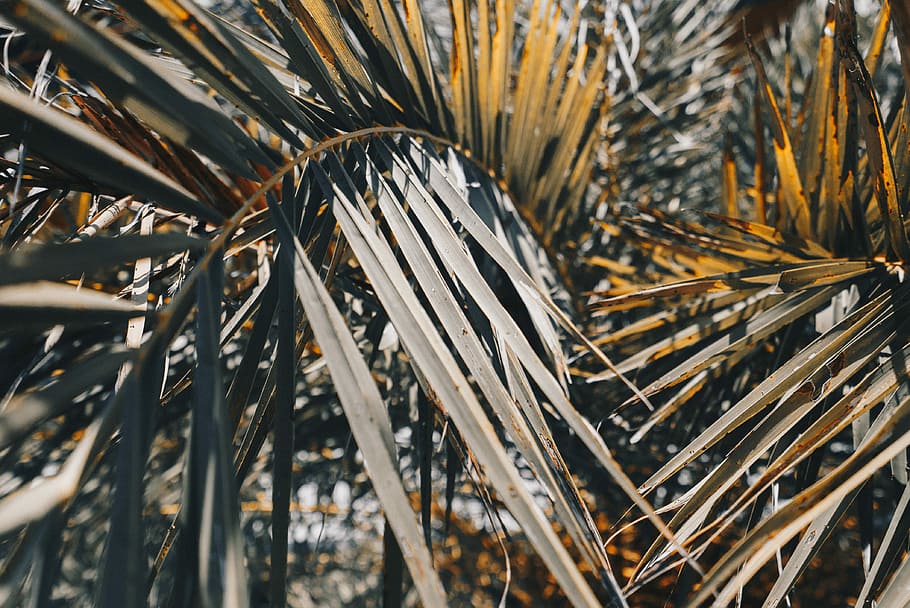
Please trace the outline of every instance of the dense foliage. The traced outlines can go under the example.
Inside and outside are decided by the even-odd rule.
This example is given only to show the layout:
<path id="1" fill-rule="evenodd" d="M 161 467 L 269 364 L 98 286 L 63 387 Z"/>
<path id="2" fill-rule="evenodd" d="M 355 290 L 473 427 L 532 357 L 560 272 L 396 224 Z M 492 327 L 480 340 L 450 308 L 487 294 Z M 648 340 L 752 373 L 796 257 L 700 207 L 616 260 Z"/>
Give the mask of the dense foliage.
<path id="1" fill-rule="evenodd" d="M 528 3 L 451 0 L 447 7 L 410 0 L 256 0 L 204 7 L 189 0 L 3 1 L 5 86 L 0 86 L 0 312 L 1 602 L 198 606 L 306 605 L 294 548 L 307 502 L 326 518 L 340 509 L 350 512 L 342 534 L 376 549 L 385 604 L 508 603 L 598 605 L 782 603 L 823 595 L 828 603 L 889 606 L 906 602 L 910 423 L 905 267 L 910 251 L 906 215 L 910 206 L 910 10 L 904 2 L 856 11 L 851 1 L 803 6 L 780 39 L 768 26 L 793 12 L 728 2 Z M 803 586 L 832 562 L 842 575 L 836 585 Z M 322 603 L 351 603 L 349 579 L 337 593 L 313 590 Z M 328 587 L 326 548 L 306 579 Z M 374 495 L 377 501 L 365 537 L 353 528 Z M 328 501 L 305 496 L 304 475 Z M 84 559 L 98 581 L 80 580 Z"/>

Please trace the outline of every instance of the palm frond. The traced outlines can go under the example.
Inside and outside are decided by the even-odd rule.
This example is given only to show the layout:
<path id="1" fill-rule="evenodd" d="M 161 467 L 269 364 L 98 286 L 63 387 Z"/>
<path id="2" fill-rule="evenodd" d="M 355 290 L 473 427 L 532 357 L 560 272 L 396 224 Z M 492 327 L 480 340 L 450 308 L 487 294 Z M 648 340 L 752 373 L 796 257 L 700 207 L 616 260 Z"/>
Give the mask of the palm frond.
<path id="1" fill-rule="evenodd" d="M 5 90 L 1 127 L 19 146 L 18 174 L 9 174 L 7 227 L 37 205 L 42 187 L 89 194 L 58 198 L 47 222 L 29 225 L 27 239 L 47 243 L 33 250 L 10 238 L 0 260 L 11 294 L 29 293 L 29 318 L 59 325 L 56 345 L 44 347 L 62 369 L 80 370 L 62 345 L 78 344 L 74 319 L 44 301 L 32 282 L 83 275 L 70 290 L 73 304 L 91 308 L 80 320 L 106 324 L 91 340 L 107 349 L 124 341 L 133 356 L 102 379 L 105 406 L 84 411 L 80 433 L 57 475 L 20 486 L 0 499 L 3 533 L 31 533 L 70 512 L 88 483 L 113 465 L 114 486 L 106 554 L 96 598 L 101 605 L 144 604 L 150 590 L 178 605 L 249 605 L 237 493 L 265 445 L 271 445 L 273 492 L 271 602 L 286 602 L 286 545 L 293 478 L 299 394 L 309 401 L 326 389 L 301 372 L 324 365 L 418 594 L 426 606 L 443 604 L 446 595 L 432 557 L 431 521 L 420 522 L 410 503 L 411 490 L 400 472 L 401 447 L 393 432 L 404 422 L 374 380 L 395 373 L 417 388 L 430 407 L 423 424 L 447 429 L 481 486 L 481 498 L 492 511 L 507 508 L 570 600 L 577 605 L 626 604 L 593 517 L 552 431 L 556 415 L 664 533 L 667 528 L 618 466 L 604 441 L 570 401 L 562 330 L 610 364 L 552 297 L 558 279 L 538 246 L 585 216 L 589 166 L 602 141 L 608 47 L 584 41 L 579 14 L 568 18 L 556 5 L 525 7 L 528 27 L 514 28 L 512 3 L 452 3 L 452 69 L 437 66 L 420 6 L 413 2 L 256 2 L 259 31 L 243 29 L 189 1 L 117 2 L 110 11 L 85 6 L 74 14 L 47 0 L 18 0 L 3 6 L 3 15 L 58 59 L 32 82 L 56 97 Z M 142 484 L 160 432 L 187 427 L 178 515 L 149 571 L 143 522 L 149 501 Z M 68 370 L 41 392 L 58 401 L 41 409 L 27 398 L 36 366 L 25 363 L 11 399 L 30 408 L 20 430 L 66 409 L 61 402 L 72 390 Z M 376 356 L 387 323 L 402 347 L 384 364 Z M 225 367 L 225 352 L 236 343 L 245 347 L 237 367 Z M 35 340 L 34 333 L 12 330 L 8 347 Z M 12 452 L 21 455 L 23 429 L 9 436 Z M 532 470 L 539 487 L 536 497 L 521 474 Z M 175 340 L 191 344 L 191 357 L 177 356 Z M 533 233 L 522 218 L 541 218 Z M 89 296 L 95 280 L 104 296 Z M 568 549 L 553 524 L 568 534 Z"/>
<path id="2" fill-rule="evenodd" d="M 717 542 L 733 545 L 704 578 L 692 598 L 693 604 L 727 605 L 776 557 L 776 581 L 764 606 L 777 606 L 795 590 L 798 579 L 855 502 L 871 510 L 873 501 L 891 518 L 890 529 L 904 518 L 904 509 L 861 489 L 876 484 L 882 467 L 895 472 L 899 487 L 907 482 L 901 468 L 907 443 L 904 409 L 906 336 L 904 265 L 906 187 L 896 168 L 907 160 L 900 130 L 906 115 L 903 86 L 876 93 L 868 65 L 881 70 L 882 27 L 878 26 L 866 58 L 859 53 L 851 4 L 830 5 L 822 26 L 813 78 L 795 125 L 782 109 L 755 45 L 746 40 L 769 119 L 777 171 L 773 189 L 755 183 L 755 191 L 767 193 L 772 205 L 755 208 L 752 222 L 702 213 L 678 219 L 653 210 L 631 211 L 603 231 L 631 260 L 613 266 L 616 279 L 593 295 L 591 306 L 604 336 L 597 341 L 618 357 L 617 369 L 631 376 L 658 406 L 653 412 L 640 407 L 634 394 L 611 412 L 614 420 L 635 431 L 631 442 L 680 440 L 681 445 L 638 489 L 646 495 L 680 485 L 673 478 L 699 471 L 699 481 L 673 497 L 666 509 L 674 514 L 668 525 L 682 545 L 703 562 Z M 662 576 L 679 560 L 670 544 L 658 539 L 637 566 L 631 590 Z M 873 602 L 872 587 L 885 598 L 883 568 L 902 569 L 887 538 L 863 587 L 863 601 Z M 829 451 L 852 432 L 848 455 L 837 458 Z M 614 382 L 609 372 L 592 373 L 589 382 Z M 615 332 L 612 328 L 623 315 L 634 321 Z M 863 522 L 864 544 L 876 533 Z M 887 104 L 892 114 L 883 119 L 881 107 Z M 860 140 L 865 151 L 855 156 Z"/>

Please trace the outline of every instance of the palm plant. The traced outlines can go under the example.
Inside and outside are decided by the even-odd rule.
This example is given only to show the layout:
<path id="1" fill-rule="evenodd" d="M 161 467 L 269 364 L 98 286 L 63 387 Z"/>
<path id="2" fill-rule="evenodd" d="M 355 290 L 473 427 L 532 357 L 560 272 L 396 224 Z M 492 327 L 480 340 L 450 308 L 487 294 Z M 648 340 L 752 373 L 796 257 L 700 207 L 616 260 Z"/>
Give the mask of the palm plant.
<path id="1" fill-rule="evenodd" d="M 697 560 L 719 542 L 733 544 L 704 576 L 690 602 L 723 606 L 736 599 L 748 581 L 766 575 L 764 607 L 781 605 L 854 504 L 862 558 L 861 587 L 851 591 L 857 606 L 902 605 L 906 600 L 906 554 L 908 426 L 906 292 L 908 177 L 907 47 L 910 23 L 905 3 L 883 4 L 864 55 L 859 52 L 852 2 L 828 5 L 812 77 L 794 124 L 786 89 L 786 104 L 776 95 L 757 51 L 747 39 L 762 104 L 770 123 L 774 182 L 762 154 L 763 124 L 757 126 L 752 185 L 748 190 L 738 189 L 733 152 L 724 160 L 727 216 L 699 213 L 686 219 L 651 210 L 629 213 L 617 223 L 603 225 L 612 252 L 620 242 L 627 260 L 612 265 L 617 279 L 592 302 L 598 344 L 618 357 L 617 370 L 593 373 L 591 382 L 607 382 L 616 372 L 630 375 L 655 405 L 645 409 L 633 394 L 610 413 L 619 423 L 633 430 L 632 445 L 655 441 L 680 445 L 638 488 L 645 495 L 677 486 L 660 511 L 673 514 L 669 524 L 676 538 Z M 644 555 L 631 579 L 633 589 L 680 565 L 673 547 L 658 539 Z M 885 76 L 889 22 L 902 56 L 903 75 L 892 63 L 890 81 L 901 84 L 875 91 L 875 73 Z M 619 330 L 609 320 L 641 312 Z M 677 473 L 698 483 L 672 482 Z"/>
<path id="2" fill-rule="evenodd" d="M 765 163 L 765 130 L 716 138 L 727 110 L 737 111 L 736 7 L 732 2 L 702 3 L 586 4 L 566 13 L 558 3 L 451 0 L 447 9 L 410 0 L 256 1 L 216 13 L 187 0 L 127 0 L 94 3 L 12 0 L 1 5 L 7 21 L 0 120 L 5 158 L 0 184 L 0 357 L 2 457 L 17 477 L 1 481 L 0 528 L 6 546 L 0 593 L 4 602 L 50 603 L 74 546 L 73 522 L 96 523 L 106 543 L 94 600 L 102 605 L 249 605 L 251 575 L 266 579 L 272 605 L 286 605 L 294 478 L 301 437 L 317 455 L 327 435 L 353 436 L 385 516 L 384 602 L 398 604 L 404 567 L 423 605 L 440 606 L 453 596 L 440 565 L 439 529 L 451 519 L 459 473 L 467 476 L 504 546 L 507 511 L 569 601 L 577 605 L 619 604 L 680 568 L 691 576 L 692 603 L 727 603 L 776 556 L 779 567 L 764 604 L 780 604 L 852 504 L 856 504 L 865 566 L 859 604 L 899 602 L 905 573 L 907 407 L 903 264 L 910 252 L 904 218 L 908 202 L 906 73 L 887 61 L 888 25 L 906 53 L 910 20 L 904 6 L 884 4 L 864 56 L 859 53 L 851 2 L 829 8 L 810 86 L 793 123 L 789 77 L 780 103 L 757 51 L 749 45 L 775 162 Z M 604 475 L 623 498 L 639 536 L 651 544 L 623 584 L 617 579 L 614 536 L 604 539 Z M 270 468 L 271 539 L 267 567 L 248 559 L 239 498 L 263 466 Z M 628 463 L 647 442 L 681 445 L 636 487 L 610 452 L 619 448 Z M 175 497 L 170 527 L 146 529 L 166 487 Z M 610 276 L 584 317 L 575 314 L 588 283 Z M 671 216 L 679 204 L 707 208 L 720 202 L 727 215 Z M 605 413 L 633 433 L 629 437 L 590 424 Z M 433 475 L 445 467 L 445 500 L 436 501 Z M 741 192 L 736 174 L 747 163 L 755 183 Z M 875 93 L 874 76 L 903 84 Z M 883 531 L 873 521 L 874 511 L 890 516 Z M 658 529 L 657 538 L 643 532 L 639 516 Z M 871 479 L 889 467 L 896 482 Z"/>
<path id="3" fill-rule="evenodd" d="M 8 554 L 3 594 L 14 599 L 27 571 L 32 602 L 49 602 L 60 570 L 60 539 L 82 493 L 113 475 L 109 528 L 95 601 L 105 606 L 146 604 L 150 590 L 176 605 L 246 606 L 249 596 L 237 494 L 271 433 L 272 489 L 270 592 L 273 606 L 286 602 L 287 543 L 297 409 L 325 407 L 326 372 L 387 518 L 389 557 L 399 551 L 425 606 L 442 605 L 447 595 L 433 561 L 430 472 L 434 428 L 449 443 L 449 469 L 465 464 L 491 508 L 502 502 L 574 605 L 625 604 L 596 525 L 551 433 L 558 418 L 660 529 L 667 530 L 614 460 L 602 438 L 570 402 L 560 331 L 583 344 L 604 366 L 610 360 L 579 331 L 557 300 L 558 279 L 537 243 L 551 244 L 590 213 L 586 192 L 592 160 L 602 151 L 609 38 L 586 40 L 578 14 L 566 16 L 558 5 L 534 3 L 519 13 L 511 1 L 451 2 L 451 46 L 439 45 L 417 2 L 254 2 L 260 30 L 247 30 L 187 0 L 63 6 L 49 0 L 4 2 L 2 15 L 18 28 L 6 37 L 7 77 L 13 86 L 0 89 L 0 126 L 10 155 L 4 176 L 2 283 L 4 375 L 3 446 L 11 463 L 27 462 L 39 431 L 42 447 L 58 445 L 57 472 L 28 474 L 0 498 L 0 533 L 18 541 Z M 156 437 L 174 425 L 187 424 L 178 514 L 150 567 L 143 513 L 150 501 L 144 485 Z M 418 417 L 419 515 L 413 511 L 393 432 Z M 548 508 L 535 501 L 507 444 L 534 474 Z M 409 386 L 419 387 L 413 415 L 407 409 Z M 569 550 L 553 528 L 554 521 L 567 533 Z M 226 370 L 224 354 L 240 351 Z M 398 340 L 400 353 L 381 357 Z M 157 578 L 173 571 L 169 588 Z M 533 234 L 521 218 L 535 218 Z M 449 54 L 450 71 L 438 68 Z"/>

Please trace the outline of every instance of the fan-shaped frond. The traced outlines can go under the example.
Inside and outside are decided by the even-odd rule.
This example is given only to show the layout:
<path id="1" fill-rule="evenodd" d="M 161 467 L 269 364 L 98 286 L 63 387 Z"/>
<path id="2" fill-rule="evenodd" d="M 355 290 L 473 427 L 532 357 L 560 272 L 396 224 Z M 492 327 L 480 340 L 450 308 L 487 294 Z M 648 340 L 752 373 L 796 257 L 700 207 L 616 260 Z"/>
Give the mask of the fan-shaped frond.
<path id="1" fill-rule="evenodd" d="M 892 519 L 874 563 L 867 556 L 863 602 L 894 596 L 900 573 L 886 590 L 887 568 L 901 569 L 892 534 L 905 516 L 905 507 L 872 495 L 875 474 L 888 465 L 901 486 L 906 484 L 905 451 L 910 442 L 906 420 L 906 207 L 905 87 L 876 94 L 870 70 L 878 69 L 885 32 L 879 24 L 865 56 L 858 51 L 853 10 L 848 2 L 828 7 L 812 80 L 795 125 L 781 104 L 755 47 L 746 38 L 769 123 L 776 170 L 774 189 L 758 183 L 753 188 L 770 203 L 754 207 L 754 222 L 696 212 L 684 220 L 648 210 L 631 212 L 603 230 L 635 260 L 611 267 L 617 279 L 594 295 L 590 310 L 603 323 L 598 343 L 618 355 L 616 368 L 633 379 L 658 407 L 646 412 L 634 394 L 611 413 L 619 423 L 637 428 L 631 442 L 646 442 L 651 435 L 682 434 L 681 446 L 638 488 L 647 495 L 667 486 L 681 470 L 696 471 L 710 463 L 698 481 L 669 504 L 671 530 L 694 557 L 703 559 L 716 543 L 737 539 L 706 575 L 691 601 L 725 606 L 776 556 L 778 578 L 764 606 L 779 606 L 853 502 L 859 506 L 864 549 L 871 556 L 873 502 Z M 639 563 L 632 585 L 637 588 L 675 566 L 673 548 L 657 540 Z M 614 332 L 608 323 L 622 315 L 634 321 Z M 592 374 L 589 382 L 611 382 L 612 371 Z M 848 455 L 833 458 L 828 450 L 847 443 Z M 898 41 L 906 38 L 898 17 L 892 20 Z M 637 260 L 648 260 L 649 273 L 638 272 Z"/>
<path id="2" fill-rule="evenodd" d="M 557 5 L 452 2 L 451 68 L 443 70 L 418 3 L 257 0 L 254 27 L 240 27 L 187 0 L 125 1 L 68 10 L 49 0 L 16 0 L 3 5 L 3 15 L 27 35 L 9 72 L 22 85 L 0 90 L 0 128 L 17 147 L 17 161 L 4 176 L 2 307 L 50 333 L 9 326 L 2 348 L 29 355 L 11 368 L 4 423 L 11 460 L 26 458 L 26 436 L 64 414 L 60 442 L 70 433 L 58 472 L 8 490 L 0 500 L 0 532 L 24 532 L 7 574 L 41 553 L 48 564 L 58 559 L 51 548 L 87 486 L 114 475 L 110 527 L 96 600 L 103 605 L 143 605 L 150 590 L 178 605 L 248 605 L 238 493 L 271 432 L 273 517 L 269 581 L 272 603 L 284 605 L 296 419 L 324 392 L 329 378 L 406 566 L 425 606 L 442 605 L 446 592 L 434 564 L 428 469 L 421 471 L 419 517 L 410 504 L 415 490 L 400 470 L 397 430 L 411 422 L 382 379 L 396 377 L 418 388 L 423 405 L 421 453 L 429 451 L 437 427 L 482 487 L 481 499 L 494 511 L 503 504 L 574 605 L 625 604 L 594 519 L 551 431 L 558 418 L 664 533 L 668 530 L 617 465 L 603 439 L 570 401 L 562 335 L 578 338 L 601 364 L 612 365 L 553 298 L 558 282 L 538 244 L 583 216 L 591 162 L 602 141 L 608 44 L 586 42 L 578 13 L 567 17 Z M 143 515 L 149 503 L 144 481 L 158 436 L 175 425 L 189 430 L 182 452 L 179 510 L 150 571 Z M 54 584 L 54 567 L 32 567 L 32 591 L 45 599 Z M 44 52 L 36 72 L 28 57 L 35 47 Z M 387 358 L 387 333 L 401 345 Z M 536 492 L 522 476 L 526 469 L 534 473 Z M 103 357 L 106 365 L 73 377 Z M 537 218 L 534 235 L 522 218 Z M 227 367 L 226 352 L 242 351 Z"/>

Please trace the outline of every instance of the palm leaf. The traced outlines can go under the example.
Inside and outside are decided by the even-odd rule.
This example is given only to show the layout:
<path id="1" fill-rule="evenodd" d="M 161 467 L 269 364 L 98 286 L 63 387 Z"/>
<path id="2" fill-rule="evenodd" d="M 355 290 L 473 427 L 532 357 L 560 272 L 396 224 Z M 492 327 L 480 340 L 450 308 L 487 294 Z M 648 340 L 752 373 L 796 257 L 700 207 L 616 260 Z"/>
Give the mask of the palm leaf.
<path id="1" fill-rule="evenodd" d="M 294 437 L 301 432 L 294 407 L 299 367 L 326 363 L 347 421 L 423 601 L 438 606 L 445 597 L 425 537 L 407 500 L 388 402 L 373 382 L 375 362 L 355 341 L 361 319 L 338 301 L 353 301 L 391 322 L 401 342 L 406 373 L 459 438 L 466 458 L 477 466 L 483 502 L 503 501 L 573 604 L 600 604 L 582 568 L 592 572 L 608 602 L 626 603 L 584 496 L 556 444 L 551 406 L 623 489 L 666 535 L 668 530 L 617 464 L 602 438 L 571 403 L 560 331 L 567 331 L 605 365 L 613 365 L 551 297 L 553 274 L 518 213 L 543 214 L 549 235 L 581 218 L 590 160 L 600 145 L 607 49 L 578 42 L 579 15 L 564 33 L 562 11 L 530 6 L 531 33 L 510 32 L 510 5 L 479 5 L 483 27 L 473 30 L 470 4 L 454 5 L 459 71 L 450 75 L 455 104 L 445 107 L 446 72 L 434 66 L 427 26 L 416 3 L 257 3 L 275 43 L 187 2 L 120 2 L 108 16 L 118 31 L 98 25 L 91 9 L 74 16 L 40 0 L 24 0 L 10 8 L 17 25 L 54 50 L 72 73 L 73 100 L 62 96 L 57 108 L 42 107 L 19 93 L 6 93 L 10 119 L 1 126 L 18 135 L 29 154 L 29 188 L 58 178 L 71 187 L 107 188 L 157 205 L 136 219 L 151 236 L 141 240 L 119 235 L 104 240 L 132 215 L 125 203 L 106 203 L 102 216 L 80 208 L 76 243 L 31 251 L 18 247 L 6 257 L 23 268 L 10 282 L 66 278 L 73 272 L 100 273 L 137 259 L 134 282 L 111 290 L 161 302 L 161 312 L 130 325 L 126 341 L 139 350 L 100 413 L 95 412 L 61 475 L 0 499 L 7 532 L 58 509 L 67 511 L 103 456 L 115 463 L 115 489 L 99 604 L 138 605 L 160 572 L 175 567 L 191 574 L 163 592 L 179 603 L 243 605 L 248 601 L 238 523 L 238 491 L 232 473 L 242 482 L 273 432 L 273 535 L 287 537 Z M 153 570 L 148 572 L 142 523 L 150 499 L 142 489 L 157 435 L 176 421 L 186 421 L 190 434 L 177 525 L 165 535 Z M 284 603 L 287 547 L 277 538 L 272 546 L 272 602 Z M 508 450 L 516 448 L 550 498 L 542 510 Z M 224 378 L 223 357 L 253 324 L 237 370 Z M 192 341 L 195 366 L 169 352 L 177 338 Z M 477 75 L 494 73 L 502 84 L 490 100 Z M 513 290 L 528 303 L 509 309 L 502 300 L 501 289 Z M 195 239 L 166 234 L 172 225 L 198 233 Z M 144 52 L 135 43 L 148 36 L 162 51 Z M 28 499 L 41 503 L 32 516 L 16 511 Z M 567 550 L 552 524 L 567 530 L 573 549 Z M 69 241 L 55 225 L 44 238 Z M 38 172 L 49 160 L 65 171 Z M 515 141 L 532 142 L 530 156 Z M 365 394 L 371 418 L 361 418 Z M 298 297 L 306 315 L 296 319 Z M 105 456 L 116 432 L 117 449 Z"/>
<path id="2" fill-rule="evenodd" d="M 779 575 L 763 605 L 776 606 L 799 588 L 799 578 L 824 546 L 830 546 L 860 491 L 891 519 L 889 529 L 901 522 L 905 513 L 888 499 L 869 498 L 881 467 L 898 471 L 907 439 L 901 416 L 906 352 L 902 283 L 905 192 L 897 187 L 896 169 L 902 89 L 883 102 L 856 47 L 853 10 L 843 2 L 825 15 L 811 87 L 805 91 L 803 110 L 794 126 L 779 108 L 764 64 L 753 44 L 749 49 L 771 122 L 777 160 L 778 206 L 767 218 L 763 209 L 755 223 L 708 214 L 677 218 L 651 210 L 619 217 L 608 233 L 625 257 L 626 268 L 610 286 L 593 293 L 590 309 L 597 314 L 598 343 L 623 356 L 616 367 L 636 379 L 659 408 L 648 412 L 607 372 L 591 372 L 592 379 L 625 399 L 612 418 L 634 432 L 630 440 L 641 446 L 654 441 L 680 441 L 679 450 L 661 460 L 639 489 L 646 494 L 675 488 L 664 508 L 673 514 L 669 525 L 677 540 L 702 562 L 717 543 L 733 542 L 692 593 L 691 602 L 725 605 L 739 593 L 762 589 L 756 576 L 770 559 L 777 557 Z M 658 538 L 638 561 L 630 590 L 642 590 L 680 562 L 672 545 Z M 901 572 L 902 560 L 886 550 L 867 571 L 862 601 L 870 602 L 883 591 L 892 572 Z M 851 453 L 831 460 L 831 446 L 842 445 L 850 427 L 858 437 Z M 849 157 L 858 132 L 868 144 L 868 154 Z M 883 33 L 878 25 L 869 58 L 878 63 Z M 880 104 L 894 100 L 891 123 L 882 119 Z M 870 415 L 878 416 L 867 432 L 860 422 Z M 808 461 L 831 467 L 823 477 Z M 764 175 L 763 159 L 756 157 L 755 175 Z M 894 483 L 901 492 L 902 473 Z"/>

